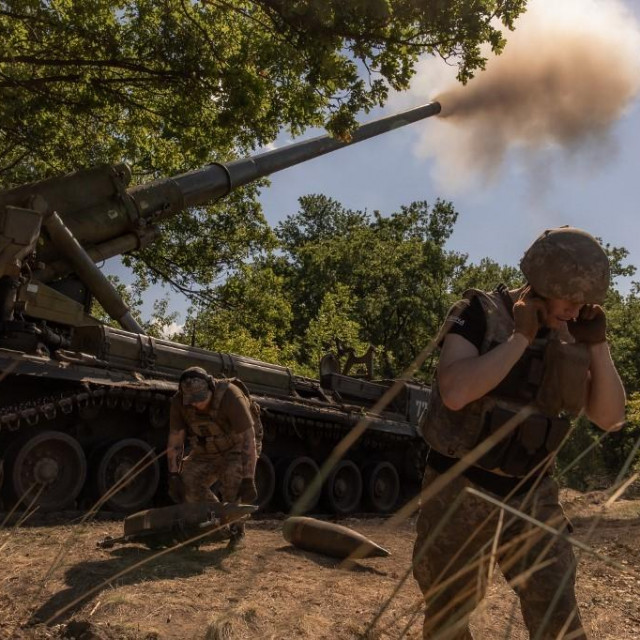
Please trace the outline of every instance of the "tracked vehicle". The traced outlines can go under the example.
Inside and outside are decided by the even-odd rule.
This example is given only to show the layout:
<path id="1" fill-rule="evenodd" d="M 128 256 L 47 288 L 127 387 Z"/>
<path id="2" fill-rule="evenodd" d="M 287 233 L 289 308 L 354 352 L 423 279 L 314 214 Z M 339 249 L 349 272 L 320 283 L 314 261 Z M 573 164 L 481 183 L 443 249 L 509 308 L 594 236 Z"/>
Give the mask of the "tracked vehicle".
<path id="1" fill-rule="evenodd" d="M 52 511 L 86 507 L 100 498 L 107 509 L 126 513 L 162 504 L 166 482 L 163 454 L 167 439 L 169 398 L 175 393 L 180 372 L 188 366 L 199 365 L 216 377 L 240 377 L 260 406 L 265 432 L 257 473 L 260 508 L 289 512 L 339 440 L 364 418 L 369 424 L 364 434 L 330 473 L 308 510 L 342 514 L 358 511 L 387 512 L 418 488 L 425 448 L 417 429 L 418 417 L 429 399 L 426 386 L 405 381 L 386 406 L 375 407 L 394 381 L 373 381 L 370 356 L 363 358 L 367 375 L 348 375 L 354 356 L 343 364 L 334 356 L 323 359 L 318 380 L 295 375 L 287 368 L 241 356 L 209 351 L 147 336 L 96 262 L 141 248 L 158 236 L 157 222 L 187 208 L 211 203 L 235 189 L 267 175 L 347 145 L 325 136 L 226 164 L 214 164 L 183 174 L 130 188 L 130 170 L 124 165 L 98 167 L 0 192 L 0 454 L 4 468 L 2 494 L 5 508 L 17 504 Z M 361 126 L 348 145 L 439 113 L 440 104 L 433 103 Z M 122 328 L 103 325 L 87 313 L 92 295 Z"/>

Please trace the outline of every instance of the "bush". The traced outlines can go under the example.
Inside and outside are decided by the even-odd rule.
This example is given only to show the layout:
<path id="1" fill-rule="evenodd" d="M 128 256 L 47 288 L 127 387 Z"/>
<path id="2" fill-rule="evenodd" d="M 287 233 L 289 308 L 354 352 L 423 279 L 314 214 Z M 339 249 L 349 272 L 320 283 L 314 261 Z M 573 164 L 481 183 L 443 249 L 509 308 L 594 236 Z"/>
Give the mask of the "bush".
<path id="1" fill-rule="evenodd" d="M 640 412 L 633 413 L 631 402 L 627 423 L 620 431 L 606 433 L 583 417 L 578 418 L 574 424 L 574 430 L 559 453 L 556 475 L 561 485 L 582 491 L 586 491 L 607 488 L 627 477 L 632 473 L 640 471 L 640 456 L 638 452 L 638 444 L 640 440 Z"/>

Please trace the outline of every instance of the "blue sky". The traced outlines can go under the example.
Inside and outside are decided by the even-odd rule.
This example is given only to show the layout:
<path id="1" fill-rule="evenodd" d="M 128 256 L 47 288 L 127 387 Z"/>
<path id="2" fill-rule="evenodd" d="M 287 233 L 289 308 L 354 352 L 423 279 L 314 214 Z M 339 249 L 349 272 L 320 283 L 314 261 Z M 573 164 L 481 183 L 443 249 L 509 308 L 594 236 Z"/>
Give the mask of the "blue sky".
<path id="1" fill-rule="evenodd" d="M 451 200 L 460 215 L 448 247 L 468 254 L 472 262 L 488 256 L 501 263 L 516 265 L 529 243 L 545 228 L 567 224 L 581 227 L 615 246 L 624 246 L 630 251 L 629 262 L 640 267 L 640 224 L 638 213 L 640 198 L 640 102 L 637 97 L 626 105 L 626 114 L 613 123 L 606 140 L 597 140 L 569 153 L 552 145 L 523 155 L 519 149 L 508 149 L 502 168 L 492 182 L 470 170 L 468 175 L 457 180 L 463 187 L 441 182 L 436 175 L 447 169 L 438 160 L 437 142 L 430 145 L 429 156 L 424 155 L 424 140 L 439 133 L 442 123 L 433 118 L 364 142 L 273 176 L 271 187 L 263 192 L 261 200 L 268 220 L 272 224 L 297 211 L 297 198 L 305 193 L 318 192 L 331 196 L 349 208 L 375 210 L 387 215 L 414 200 L 434 201 L 438 197 Z M 423 73 L 408 93 L 391 99 L 383 113 L 391 113 L 398 107 L 405 108 L 429 101 L 429 74 Z M 626 5 L 640 21 L 640 2 L 628 0 Z M 433 60 L 426 66 L 446 68 L 444 62 Z M 552 4 L 552 0 L 540 0 L 537 5 Z M 577 0 L 575 4 L 588 5 L 590 0 Z M 548 97 L 540 95 L 540 102 L 548 101 Z M 596 0 L 601 4 L 610 4 L 605 0 Z M 620 35 L 612 32 L 614 40 Z"/>
<path id="2" fill-rule="evenodd" d="M 474 263 L 487 255 L 502 264 L 516 265 L 528 245 L 545 228 L 567 224 L 583 228 L 608 243 L 629 249 L 629 263 L 640 267 L 640 223 L 637 218 L 640 199 L 640 102 L 634 89 L 623 103 L 623 115 L 614 118 L 606 133 L 584 144 L 573 144 L 569 151 L 556 143 L 541 140 L 541 144 L 507 145 L 501 162 L 492 163 L 494 174 L 491 179 L 486 176 L 486 158 L 475 167 L 472 153 L 463 167 L 448 162 L 446 158 L 457 158 L 456 139 L 443 132 L 443 123 L 434 118 L 408 126 L 275 174 L 260 198 L 266 216 L 271 226 L 297 211 L 299 196 L 318 192 L 334 198 L 347 208 L 377 210 L 386 215 L 415 200 L 433 201 L 439 197 L 452 201 L 460 216 L 447 248 L 468 254 Z M 533 0 L 527 20 L 537 17 L 549 21 L 549 34 L 555 29 L 570 31 L 583 27 L 600 72 L 608 78 L 620 74 L 627 61 L 640 83 L 640 50 L 632 48 L 640 43 L 640 4 L 635 0 Z M 392 97 L 384 109 L 363 117 L 363 121 L 430 101 L 441 89 L 451 85 L 452 69 L 439 59 L 425 60 L 410 91 Z M 548 94 L 534 90 L 530 99 L 547 106 L 552 114 L 558 110 Z M 591 95 L 578 94 L 586 114 L 600 95 L 594 84 Z M 570 71 L 562 86 L 569 89 L 579 82 L 580 69 Z M 150 291 L 144 312 L 150 312 L 152 300 L 168 293 L 156 288 Z M 186 303 L 171 292 L 171 308 L 184 312 Z M 560 7 L 568 12 L 566 24 L 553 13 Z M 499 130 L 503 117 L 499 117 L 483 131 Z M 111 260 L 106 271 L 119 273 L 121 269 Z M 283 134 L 276 142 L 277 147 L 292 141 Z M 622 17 L 624 34 L 620 30 L 620 6 L 629 13 Z M 533 56 L 537 60 L 541 45 L 536 43 Z M 558 38 L 550 34 L 549 47 Z M 630 282 L 622 282 L 621 287 L 627 289 Z M 625 37 L 630 49 L 624 49 Z M 464 122 L 457 125 L 464 132 Z M 551 50 L 551 57 L 560 55 Z"/>
<path id="3" fill-rule="evenodd" d="M 495 182 L 460 192 L 435 183 L 432 177 L 434 160 L 416 155 L 417 130 L 429 132 L 432 122 L 418 123 L 271 176 L 271 187 L 262 192 L 261 201 L 266 217 L 272 225 L 297 211 L 297 198 L 308 193 L 322 193 L 336 199 L 348 208 L 374 210 L 388 214 L 415 200 L 433 201 L 439 197 L 453 202 L 460 215 L 448 248 L 467 253 L 473 262 L 488 256 L 501 263 L 516 265 L 530 242 L 545 228 L 566 224 L 581 227 L 615 246 L 624 246 L 630 251 L 629 262 L 640 267 L 640 104 L 636 104 L 614 127 L 611 135 L 617 151 L 596 166 L 583 167 L 577 158 L 575 166 L 557 164 L 545 185 L 537 190 L 524 166 L 507 161 L 507 168 Z"/>

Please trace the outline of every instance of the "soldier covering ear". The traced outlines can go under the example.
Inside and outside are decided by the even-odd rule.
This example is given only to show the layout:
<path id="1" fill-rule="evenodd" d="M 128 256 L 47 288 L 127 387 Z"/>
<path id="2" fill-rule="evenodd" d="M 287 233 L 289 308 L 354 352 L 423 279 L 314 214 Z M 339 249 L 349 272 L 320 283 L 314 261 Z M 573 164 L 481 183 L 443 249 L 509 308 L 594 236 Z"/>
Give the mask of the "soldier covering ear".
<path id="1" fill-rule="evenodd" d="M 466 303 L 454 322 L 448 322 L 429 404 L 420 421 L 429 448 L 423 485 L 426 492 L 434 482 L 450 478 L 438 493 L 421 502 L 414 553 L 414 576 L 427 597 L 423 636 L 471 639 L 467 617 L 483 596 L 485 584 L 476 578 L 488 570 L 487 548 L 493 548 L 508 580 L 519 583 L 518 593 L 525 622 L 531 637 L 549 639 L 559 637 L 585 638 L 575 598 L 575 559 L 570 543 L 539 530 L 532 536 L 523 518 L 498 519 L 498 508 L 466 490 L 476 489 L 560 530 L 569 526 L 558 500 L 558 487 L 550 472 L 555 455 L 570 430 L 570 416 L 583 412 L 603 430 L 618 430 L 624 421 L 625 394 L 606 343 L 606 316 L 601 306 L 609 285 L 609 266 L 606 253 L 593 237 L 579 229 L 564 227 L 545 231 L 528 249 L 520 264 L 528 285 L 510 292 L 503 285 L 490 292 L 471 290 L 465 293 Z M 451 478 L 453 467 L 465 469 Z M 460 460 L 470 460 L 464 468 Z"/>

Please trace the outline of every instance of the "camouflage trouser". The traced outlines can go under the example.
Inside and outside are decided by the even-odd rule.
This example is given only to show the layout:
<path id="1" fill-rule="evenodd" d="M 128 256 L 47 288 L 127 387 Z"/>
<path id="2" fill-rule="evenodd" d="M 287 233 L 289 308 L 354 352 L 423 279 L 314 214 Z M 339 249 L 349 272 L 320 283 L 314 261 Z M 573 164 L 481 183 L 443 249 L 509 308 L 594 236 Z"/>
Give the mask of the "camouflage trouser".
<path id="1" fill-rule="evenodd" d="M 223 502 L 232 502 L 238 499 L 239 488 L 243 473 L 242 451 L 234 450 L 221 454 L 204 453 L 196 448 L 183 460 L 182 475 L 186 493 L 185 502 L 209 501 L 218 502 L 217 498 L 210 488 L 212 484 L 218 481 Z"/>
<path id="2" fill-rule="evenodd" d="M 500 522 L 498 508 L 477 497 L 461 492 L 466 486 L 484 491 L 461 475 L 451 481 L 446 487 L 421 505 L 417 526 L 413 573 L 425 597 L 426 608 L 423 635 L 424 639 L 468 640 L 472 638 L 468 625 L 468 616 L 484 596 L 493 556 L 519 597 L 524 620 L 531 637 L 541 640 L 556 640 L 566 634 L 575 639 L 585 638 L 575 599 L 575 581 L 576 561 L 570 544 L 504 511 Z M 508 500 L 508 504 L 557 529 L 570 526 L 558 501 L 558 486 L 552 478 L 546 477 L 533 492 Z M 423 491 L 438 477 L 439 473 L 427 466 L 423 482 Z M 442 519 L 442 526 L 429 542 L 428 537 Z M 460 495 L 460 503 L 446 515 Z"/>

